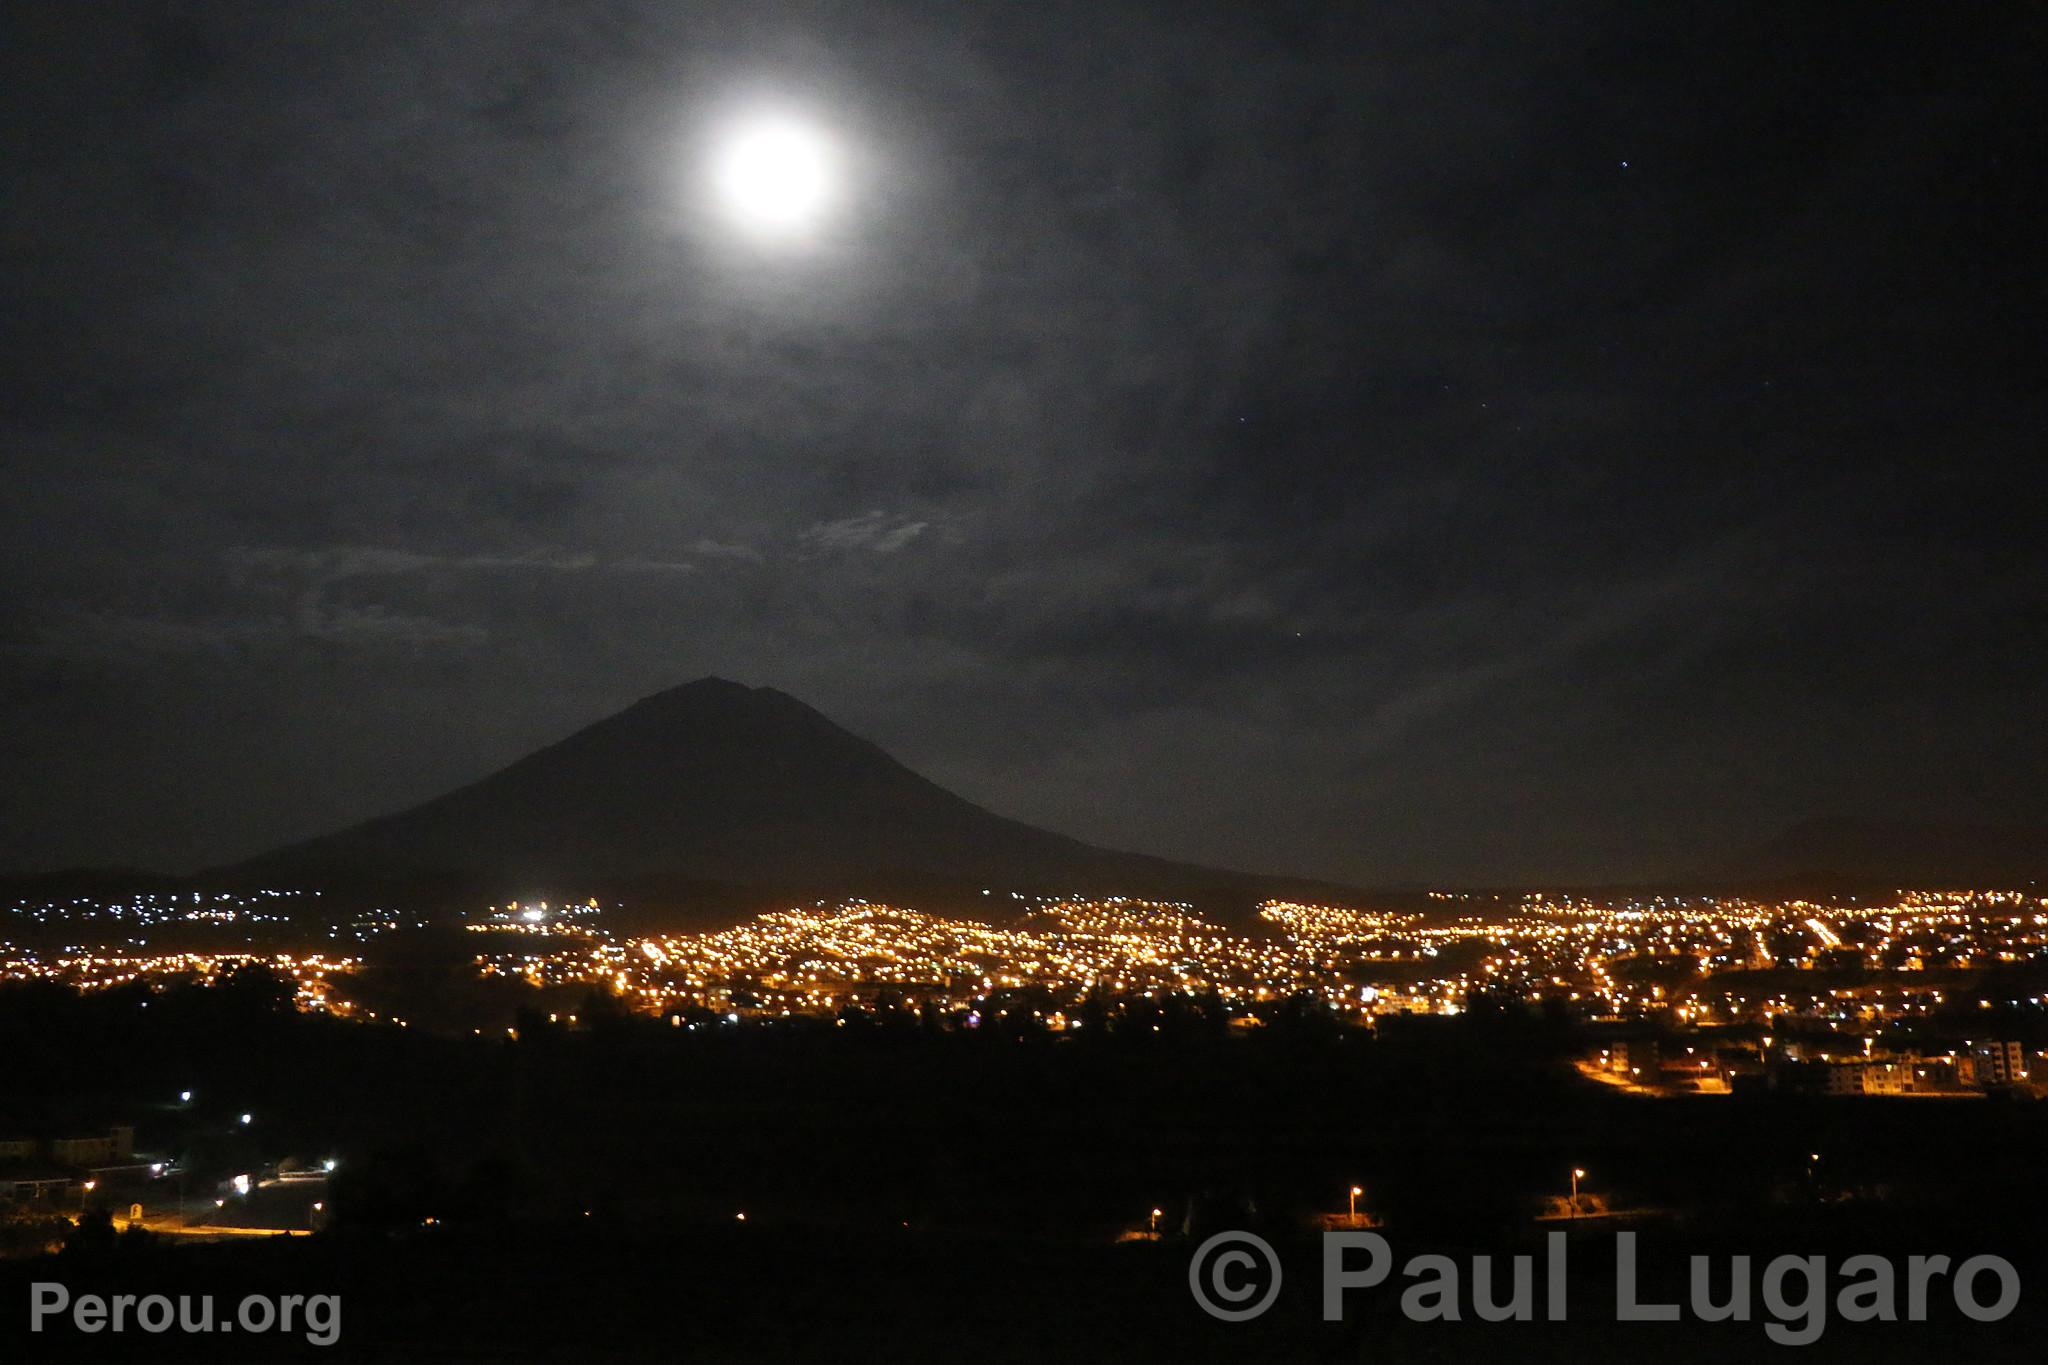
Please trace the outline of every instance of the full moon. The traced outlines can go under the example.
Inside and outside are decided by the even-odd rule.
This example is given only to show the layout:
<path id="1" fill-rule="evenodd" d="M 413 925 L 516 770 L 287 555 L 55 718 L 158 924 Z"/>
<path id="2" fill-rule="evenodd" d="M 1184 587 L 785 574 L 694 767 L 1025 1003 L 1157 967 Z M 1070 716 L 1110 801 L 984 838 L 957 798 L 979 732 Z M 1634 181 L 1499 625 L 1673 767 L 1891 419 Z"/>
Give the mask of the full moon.
<path id="1" fill-rule="evenodd" d="M 837 195 L 836 151 L 829 137 L 815 127 L 792 118 L 757 119 L 735 126 L 719 140 L 711 165 L 712 186 L 722 208 L 738 227 L 758 237 L 783 240 L 799 236 L 816 225 Z"/>

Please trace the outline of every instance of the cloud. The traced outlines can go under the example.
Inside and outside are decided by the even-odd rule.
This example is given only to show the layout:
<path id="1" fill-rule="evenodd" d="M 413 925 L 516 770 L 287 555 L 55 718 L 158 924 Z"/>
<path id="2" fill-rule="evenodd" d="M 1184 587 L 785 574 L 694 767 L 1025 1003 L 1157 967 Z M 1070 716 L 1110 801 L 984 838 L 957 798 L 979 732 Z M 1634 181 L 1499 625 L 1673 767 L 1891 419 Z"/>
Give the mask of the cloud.
<path id="1" fill-rule="evenodd" d="M 930 522 L 922 520 L 897 520 L 877 509 L 863 515 L 815 524 L 798 536 L 799 541 L 816 549 L 828 551 L 867 551 L 878 554 L 890 554 L 901 550 L 929 529 Z"/>
<path id="2" fill-rule="evenodd" d="M 687 547 L 691 553 L 707 558 L 741 560 L 759 563 L 763 556 L 751 546 L 741 543 L 727 543 L 708 538 L 700 538 Z"/>
<path id="3" fill-rule="evenodd" d="M 352 644 L 420 646 L 475 646 L 489 640 L 489 632 L 480 626 L 440 621 L 430 617 L 394 612 L 378 604 L 332 610 L 301 620 L 301 633 L 313 638 Z"/>
<path id="4" fill-rule="evenodd" d="M 697 567 L 692 563 L 680 561 L 671 561 L 629 558 L 609 562 L 601 567 L 606 571 L 624 574 L 670 574 L 683 575 L 697 573 Z"/>
<path id="5" fill-rule="evenodd" d="M 451 622 L 371 604 L 335 607 L 313 602 L 291 616 L 213 617 L 194 619 L 93 612 L 79 614 L 40 631 L 29 645 L 9 646 L 8 653 L 114 664 L 162 661 L 175 656 L 227 654 L 258 647 L 276 647 L 298 639 L 367 647 L 477 646 L 489 641 L 490 632 L 481 626 Z"/>
<path id="6" fill-rule="evenodd" d="M 462 606 L 462 595 L 426 591 L 431 580 L 534 574 L 570 579 L 595 574 L 625 577 L 683 577 L 699 572 L 695 563 L 637 556 L 605 560 L 593 554 L 544 548 L 515 553 L 436 554 L 378 546 L 340 545 L 315 547 L 237 546 L 222 555 L 259 599 L 240 614 L 207 611 L 182 616 L 170 610 L 126 612 L 98 610 L 74 612 L 28 633 L 8 650 L 15 654 L 114 662 L 283 644 L 295 639 L 365 647 L 474 647 L 490 641 L 493 632 L 484 624 L 388 601 L 362 600 L 373 584 L 385 583 L 387 592 L 431 596 L 446 606 Z"/>
<path id="7" fill-rule="evenodd" d="M 26 642 L 7 645 L 9 654 L 111 662 L 218 650 L 278 633 L 273 623 L 213 619 L 189 620 L 90 611 L 79 613 L 34 633 Z"/>
<path id="8" fill-rule="evenodd" d="M 578 572 L 603 566 L 597 557 L 588 553 L 567 553 L 549 549 L 538 549 L 512 554 L 443 555 L 371 546 L 347 545 L 305 548 L 265 547 L 234 547 L 225 555 L 230 564 L 303 573 L 317 582 L 332 583 L 358 577 L 403 575 L 438 570 Z"/>
<path id="9" fill-rule="evenodd" d="M 562 555 L 544 551 L 512 556 L 492 555 L 479 555 L 460 557 L 444 561 L 448 567 L 459 569 L 498 570 L 515 570 L 528 569 L 564 572 L 576 572 L 600 566 L 596 557 L 588 554 Z"/>
<path id="10" fill-rule="evenodd" d="M 351 644 L 425 646 L 449 645 L 474 646 L 490 638 L 484 626 L 395 609 L 385 603 L 336 603 L 331 600 L 336 590 L 358 580 L 439 574 L 502 573 L 580 574 L 601 566 L 595 555 L 538 549 L 511 554 L 440 555 L 373 546 L 346 545 L 310 548 L 238 547 L 227 552 L 228 562 L 300 580 L 291 617 L 300 637 Z"/>

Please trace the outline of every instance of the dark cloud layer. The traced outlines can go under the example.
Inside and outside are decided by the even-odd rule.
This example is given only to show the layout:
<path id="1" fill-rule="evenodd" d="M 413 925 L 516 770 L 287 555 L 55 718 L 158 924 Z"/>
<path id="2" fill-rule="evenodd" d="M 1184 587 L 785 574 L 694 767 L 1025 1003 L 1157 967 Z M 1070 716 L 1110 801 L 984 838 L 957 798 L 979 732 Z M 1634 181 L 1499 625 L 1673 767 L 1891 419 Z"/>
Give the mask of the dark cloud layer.
<path id="1" fill-rule="evenodd" d="M 1987 820 L 2048 818 L 2043 691 L 2041 184 L 2032 121 L 2044 26 L 2033 12 L 1757 6 L 416 4 L 17 6 L 4 19 L 6 459 L 0 514 L 0 868 L 217 862 L 432 794 L 656 689 L 709 672 L 784 687 L 993 808 L 1105 842 L 1357 881 L 1618 877 L 1698 864 L 1811 813 Z M 692 168 L 721 117 L 767 94 L 811 109 L 856 152 L 855 183 L 828 240 L 797 256 L 751 248 L 706 216 Z"/>

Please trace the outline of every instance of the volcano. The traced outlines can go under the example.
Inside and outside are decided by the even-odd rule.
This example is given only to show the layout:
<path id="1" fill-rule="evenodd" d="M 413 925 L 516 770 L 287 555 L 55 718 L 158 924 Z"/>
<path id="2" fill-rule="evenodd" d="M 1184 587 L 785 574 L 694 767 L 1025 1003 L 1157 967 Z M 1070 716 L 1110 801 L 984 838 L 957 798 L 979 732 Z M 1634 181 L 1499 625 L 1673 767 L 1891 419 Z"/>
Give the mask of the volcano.
<path id="1" fill-rule="evenodd" d="M 1333 888 L 1295 879 L 1257 876 L 1102 848 L 992 813 L 938 786 L 793 697 L 773 689 L 708 677 L 652 696 L 467 786 L 404 811 L 268 853 L 233 870 L 242 877 L 299 885 L 437 883 L 517 894 L 717 887 L 832 896 L 914 894 L 926 899 L 993 893 L 1116 895 L 1197 901 L 1222 911 L 1247 909 L 1261 895 L 1329 894 Z"/>

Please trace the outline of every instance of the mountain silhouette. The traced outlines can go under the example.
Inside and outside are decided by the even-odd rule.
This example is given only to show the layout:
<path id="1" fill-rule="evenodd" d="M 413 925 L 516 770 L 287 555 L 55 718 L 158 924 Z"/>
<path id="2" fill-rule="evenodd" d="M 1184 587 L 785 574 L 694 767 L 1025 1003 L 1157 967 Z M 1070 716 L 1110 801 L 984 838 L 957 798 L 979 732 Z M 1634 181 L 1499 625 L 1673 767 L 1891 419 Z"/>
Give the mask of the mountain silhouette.
<path id="1" fill-rule="evenodd" d="M 232 870 L 239 876 L 301 885 L 436 882 L 522 894 L 548 889 L 567 895 L 597 888 L 796 888 L 831 896 L 978 891 L 1138 896 L 1249 904 L 1257 895 L 1328 893 L 1335 888 L 1294 879 L 1260 877 L 1106 849 L 994 814 L 943 789 L 796 699 L 773 689 L 707 678 L 651 696 L 476 782 L 410 809 L 269 853 Z"/>
<path id="2" fill-rule="evenodd" d="M 2048 878 L 2048 829 L 2033 826 L 1952 824 L 1822 817 L 1797 824 L 1721 869 L 1721 877 L 1748 881 L 1881 883 L 1889 887 L 2020 888 Z"/>

